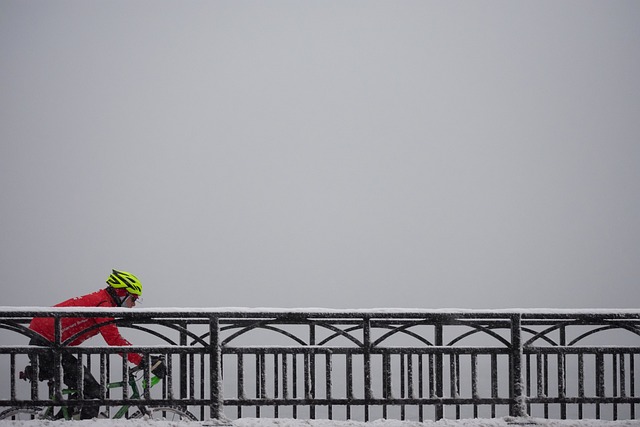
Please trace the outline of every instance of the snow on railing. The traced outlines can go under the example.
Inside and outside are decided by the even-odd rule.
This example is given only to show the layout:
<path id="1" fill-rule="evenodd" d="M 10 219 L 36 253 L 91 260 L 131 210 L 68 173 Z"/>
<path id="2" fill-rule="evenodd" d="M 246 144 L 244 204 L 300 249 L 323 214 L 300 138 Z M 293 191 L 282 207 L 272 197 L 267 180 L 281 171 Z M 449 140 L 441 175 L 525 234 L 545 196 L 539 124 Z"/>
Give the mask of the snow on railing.
<path id="1" fill-rule="evenodd" d="M 367 420 L 385 418 L 418 420 L 448 418 L 493 418 L 506 415 L 557 418 L 635 419 L 640 398 L 640 383 L 634 374 L 640 361 L 640 310 L 405 310 L 253 309 L 239 308 L 217 309 L 127 309 L 0 307 L 0 412 L 7 407 L 51 406 L 53 401 L 71 406 L 101 405 L 109 415 L 124 407 L 177 407 L 202 419 L 226 417 L 315 418 Z M 62 342 L 65 319 L 81 317 L 96 319 L 95 329 L 106 321 L 117 325 L 132 347 L 109 347 L 96 338 L 75 347 L 67 345 L 78 337 L 69 337 Z M 126 381 L 130 368 L 121 356 L 133 352 L 148 356 L 163 355 L 168 375 L 151 388 L 153 374 L 147 369 L 137 373 L 141 386 Z M 78 379 L 90 371 L 100 384 L 100 400 L 87 399 L 81 381 L 75 384 L 76 394 L 67 394 L 62 359 L 68 353 L 81 361 L 74 365 Z M 20 375 L 36 354 L 53 353 L 55 377 L 50 381 L 20 381 Z M 28 327 L 32 317 L 53 317 L 56 340 L 49 346 L 28 345 L 34 334 Z"/>

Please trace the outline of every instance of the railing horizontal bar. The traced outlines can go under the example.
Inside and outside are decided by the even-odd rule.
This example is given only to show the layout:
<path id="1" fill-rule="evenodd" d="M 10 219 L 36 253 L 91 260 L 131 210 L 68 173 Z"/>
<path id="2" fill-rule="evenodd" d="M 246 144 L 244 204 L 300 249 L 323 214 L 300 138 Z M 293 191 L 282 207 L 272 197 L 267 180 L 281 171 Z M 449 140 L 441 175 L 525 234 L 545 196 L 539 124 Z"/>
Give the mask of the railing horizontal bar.
<path id="1" fill-rule="evenodd" d="M 210 405 L 214 401 L 210 399 L 152 399 L 147 400 L 143 399 L 134 400 L 128 399 L 109 399 L 108 404 L 110 406 L 126 405 L 135 406 L 141 405 L 156 406 L 165 406 L 202 405 Z M 91 405 L 99 404 L 105 405 L 98 400 L 86 399 L 66 399 L 62 402 L 57 402 L 49 400 L 33 400 L 13 400 L 15 401 L 0 400 L 0 407 L 7 406 L 31 407 L 36 406 L 67 406 L 84 404 Z"/>
<path id="2" fill-rule="evenodd" d="M 333 354 L 363 354 L 364 350 L 360 347 L 343 347 L 309 346 L 292 347 L 284 346 L 270 346 L 266 347 L 224 347 L 222 351 L 225 354 Z M 459 347 L 437 346 L 426 346 L 424 347 L 398 347 L 372 348 L 369 354 L 509 354 L 510 349 L 495 347 Z"/>
<path id="3" fill-rule="evenodd" d="M 449 405 L 467 405 L 474 404 L 483 405 L 498 404 L 507 405 L 513 402 L 507 398 L 488 398 L 484 399 L 462 398 L 425 398 L 421 399 L 417 398 L 405 399 L 396 398 L 388 399 L 349 399 L 333 398 L 331 399 L 227 399 L 224 400 L 224 404 L 230 406 L 274 406 L 272 405 L 287 406 L 317 405 L 321 406 L 334 405 L 351 405 L 355 406 L 370 405 L 434 405 L 438 404 Z"/>
<path id="4" fill-rule="evenodd" d="M 259 309 L 191 308 L 182 310 L 173 308 L 164 309 L 148 308 L 139 308 L 132 310 L 121 308 L 108 308 L 103 309 L 70 307 L 32 307 L 27 309 L 20 307 L 0 307 L 0 318 L 39 317 L 101 316 L 108 315 L 126 318 L 148 318 L 153 317 L 180 320 L 192 318 L 208 318 L 212 317 L 227 318 L 252 318 L 261 319 L 273 317 L 285 317 L 298 320 L 309 318 L 349 319 L 358 318 L 374 319 L 378 318 L 387 319 L 414 319 L 418 318 L 447 319 L 455 318 L 494 319 L 499 318 L 508 319 L 511 315 L 518 314 L 524 319 L 555 319 L 588 318 L 594 320 L 609 319 L 613 320 L 626 319 L 640 319 L 640 309 L 598 310 L 520 310 L 516 309 L 496 310 L 415 310 L 393 309 L 378 310 L 374 309 L 345 310 L 323 309 Z"/>
<path id="5" fill-rule="evenodd" d="M 585 326 L 602 325 L 602 321 L 610 321 L 619 324 L 637 324 L 638 317 L 634 316 L 626 316 L 621 318 L 608 316 L 595 317 L 587 315 L 581 315 L 579 316 L 562 318 L 558 319 L 559 318 L 540 317 L 536 316 L 522 321 L 522 326 L 542 326 L 555 325 L 561 322 L 568 325 L 579 326 Z"/>
<path id="6" fill-rule="evenodd" d="M 536 404 L 597 404 L 595 403 L 604 404 L 610 404 L 614 403 L 623 404 L 627 404 L 640 403 L 640 397 L 590 397 L 586 396 L 584 397 L 532 397 L 527 399 L 527 403 Z"/>
<path id="7" fill-rule="evenodd" d="M 189 347 L 175 346 L 138 346 L 116 347 L 107 347 L 63 346 L 62 348 L 71 353 L 78 354 L 109 354 L 132 353 L 155 353 L 178 354 L 201 354 L 203 351 L 203 347 L 187 346 Z M 22 346 L 10 347 L 0 346 L 0 354 L 17 354 L 40 353 L 50 351 L 51 347 L 27 346 Z"/>
<path id="8" fill-rule="evenodd" d="M 617 354 L 621 353 L 628 354 L 640 354 L 640 347 L 607 346 L 560 346 L 538 347 L 532 347 L 528 346 L 523 349 L 524 354 Z"/>
<path id="9" fill-rule="evenodd" d="M 223 354 L 297 354 L 314 353 L 357 354 L 362 352 L 362 347 L 302 346 L 298 347 L 284 346 L 270 346 L 266 347 L 223 347 Z M 459 347 L 437 346 L 427 346 L 423 347 L 399 347 L 371 348 L 371 354 L 405 354 L 409 353 L 420 354 L 507 354 L 509 349 L 497 347 Z M 73 353 L 84 354 L 119 354 L 124 352 L 155 353 L 161 352 L 169 354 L 202 354 L 202 347 L 188 346 L 138 346 L 116 347 L 79 347 L 64 347 Z M 640 354 L 640 347 L 608 346 L 560 346 L 538 347 L 528 346 L 523 349 L 524 354 Z M 0 346 L 0 354 L 17 354 L 40 353 L 50 351 L 50 347 L 26 346 Z"/>
<path id="10" fill-rule="evenodd" d="M 492 347 L 440 346 L 427 346 L 423 347 L 399 347 L 371 348 L 371 354 L 385 354 L 389 353 L 396 354 L 509 354 L 511 350 L 506 348 L 498 347 Z"/>

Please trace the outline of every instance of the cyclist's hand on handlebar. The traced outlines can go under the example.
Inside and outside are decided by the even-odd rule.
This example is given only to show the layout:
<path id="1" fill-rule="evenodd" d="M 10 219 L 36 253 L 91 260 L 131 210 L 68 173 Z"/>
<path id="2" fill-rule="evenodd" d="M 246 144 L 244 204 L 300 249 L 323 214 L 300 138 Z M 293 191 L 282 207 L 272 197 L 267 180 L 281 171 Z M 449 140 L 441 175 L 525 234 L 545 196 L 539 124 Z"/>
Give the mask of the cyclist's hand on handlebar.
<path id="1" fill-rule="evenodd" d="M 149 369 L 152 374 L 160 378 L 164 378 L 166 375 L 166 366 L 164 362 L 164 358 L 161 356 L 150 356 L 150 362 Z M 143 359 L 137 369 L 144 370 L 146 366 L 146 359 Z"/>
<path id="2" fill-rule="evenodd" d="M 160 378 L 164 378 L 166 375 L 166 366 L 164 362 L 164 359 L 160 356 L 152 356 L 151 358 L 151 362 L 150 369 L 151 373 L 155 375 Z"/>

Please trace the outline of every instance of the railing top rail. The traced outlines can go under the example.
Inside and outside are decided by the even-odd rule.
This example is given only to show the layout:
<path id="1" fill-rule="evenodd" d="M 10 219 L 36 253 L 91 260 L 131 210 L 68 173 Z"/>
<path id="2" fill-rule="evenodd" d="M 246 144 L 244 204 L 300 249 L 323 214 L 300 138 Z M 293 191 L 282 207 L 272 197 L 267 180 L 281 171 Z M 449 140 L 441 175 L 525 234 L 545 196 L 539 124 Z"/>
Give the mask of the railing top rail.
<path id="1" fill-rule="evenodd" d="M 37 317 L 102 316 L 137 319 L 153 317 L 158 318 L 208 318 L 212 317 L 227 318 L 276 318 L 286 317 L 290 319 L 352 319 L 356 318 L 371 319 L 429 319 L 450 318 L 487 319 L 508 319 L 514 316 L 519 316 L 523 319 L 569 319 L 580 318 L 605 319 L 640 319 L 640 309 L 482 309 L 478 310 L 468 309 L 336 309 L 314 308 L 240 308 L 236 307 L 226 308 L 137 308 L 133 309 L 121 308 L 49 307 L 0 307 L 0 317 L 26 318 Z"/>

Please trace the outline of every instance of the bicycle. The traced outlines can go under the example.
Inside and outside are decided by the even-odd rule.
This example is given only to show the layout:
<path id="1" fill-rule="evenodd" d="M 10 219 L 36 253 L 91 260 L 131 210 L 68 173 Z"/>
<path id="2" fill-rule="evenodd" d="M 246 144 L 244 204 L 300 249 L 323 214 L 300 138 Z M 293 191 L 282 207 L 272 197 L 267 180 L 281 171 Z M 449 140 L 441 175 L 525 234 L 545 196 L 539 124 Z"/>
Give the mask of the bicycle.
<path id="1" fill-rule="evenodd" d="M 169 406 L 153 406 L 126 404 L 118 407 L 114 415 L 110 416 L 105 412 L 101 412 L 98 418 L 106 418 L 117 419 L 124 418 L 133 419 L 145 417 L 170 420 L 184 420 L 195 421 L 199 420 L 192 413 L 179 407 Z M 36 406 L 12 407 L 0 412 L 0 420 L 47 420 L 64 419 L 69 420 L 76 419 L 79 414 L 75 414 L 70 405 L 59 405 L 59 412 L 55 412 L 56 405 L 41 407 Z M 136 367 L 128 370 L 128 384 L 131 391 L 130 399 L 134 400 L 139 398 L 149 389 L 160 382 L 160 378 L 154 375 L 150 377 L 149 386 L 144 379 L 141 369 Z M 107 383 L 107 388 L 111 389 L 124 387 L 125 381 Z M 72 389 L 61 389 L 62 395 L 70 395 L 77 392 Z M 30 380 L 29 375 L 24 372 L 20 372 L 20 379 Z M 132 406 L 139 408 L 133 414 L 127 415 Z M 49 380 L 49 389 L 53 391 L 53 381 Z M 52 401 L 57 401 L 51 392 Z"/>

